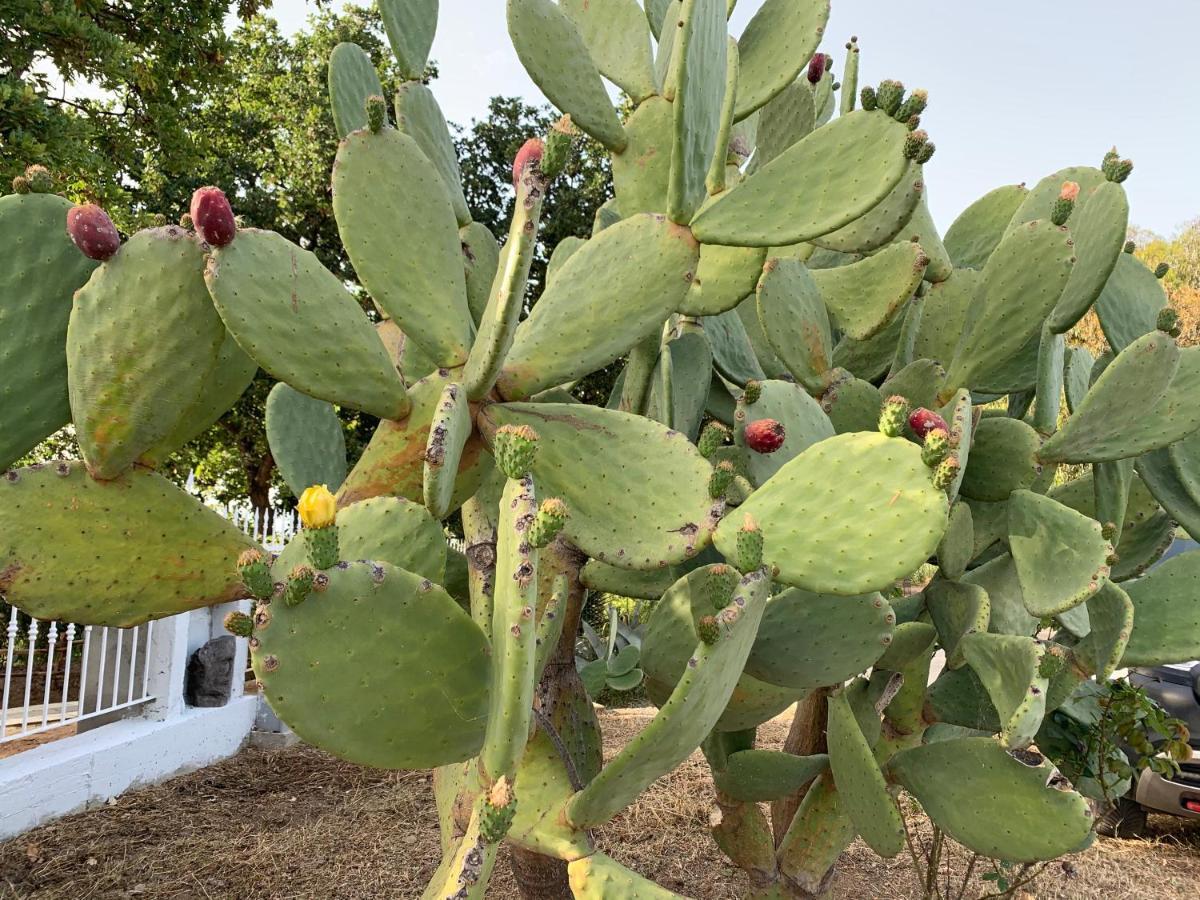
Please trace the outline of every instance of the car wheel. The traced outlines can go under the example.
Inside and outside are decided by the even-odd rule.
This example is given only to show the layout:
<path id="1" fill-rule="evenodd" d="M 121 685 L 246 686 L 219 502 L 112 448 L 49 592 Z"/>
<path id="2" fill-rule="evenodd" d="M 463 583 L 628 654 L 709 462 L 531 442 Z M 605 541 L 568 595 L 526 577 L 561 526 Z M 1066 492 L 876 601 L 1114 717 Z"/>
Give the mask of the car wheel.
<path id="1" fill-rule="evenodd" d="M 1096 832 L 1103 836 L 1121 838 L 1139 838 L 1145 836 L 1147 824 L 1147 811 L 1130 797 L 1121 797 L 1110 804 L 1098 805 L 1096 825 Z"/>

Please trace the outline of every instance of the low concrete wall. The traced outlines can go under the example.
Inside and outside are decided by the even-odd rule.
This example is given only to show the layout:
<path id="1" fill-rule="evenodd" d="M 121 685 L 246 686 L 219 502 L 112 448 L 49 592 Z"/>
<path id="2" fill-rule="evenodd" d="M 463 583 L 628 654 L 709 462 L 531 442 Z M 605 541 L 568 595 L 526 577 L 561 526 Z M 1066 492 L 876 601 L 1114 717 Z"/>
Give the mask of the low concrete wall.
<path id="1" fill-rule="evenodd" d="M 233 697 L 227 705 L 217 708 L 185 708 L 166 719 L 130 718 L 23 752 L 0 762 L 0 841 L 55 818 L 102 804 L 132 788 L 148 785 L 213 763 L 237 753 L 246 740 L 255 721 L 258 705 L 256 694 Z"/>

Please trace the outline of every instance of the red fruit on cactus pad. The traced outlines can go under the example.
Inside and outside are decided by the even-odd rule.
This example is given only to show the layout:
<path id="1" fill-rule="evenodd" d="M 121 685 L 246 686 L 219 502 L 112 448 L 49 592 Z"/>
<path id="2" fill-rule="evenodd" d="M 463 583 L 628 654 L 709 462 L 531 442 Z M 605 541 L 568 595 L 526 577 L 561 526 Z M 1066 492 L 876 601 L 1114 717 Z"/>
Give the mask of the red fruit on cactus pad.
<path id="1" fill-rule="evenodd" d="M 102 208 L 92 204 L 86 204 L 73 207 L 67 213 L 67 231 L 71 239 L 84 255 L 91 259 L 103 261 L 111 258 L 120 247 L 120 237 L 114 224 Z"/>
<path id="2" fill-rule="evenodd" d="M 516 155 L 513 164 L 513 183 L 516 188 L 524 170 L 530 165 L 540 164 L 544 150 L 544 146 L 542 140 L 538 138 L 530 138 L 522 146 Z"/>
<path id="3" fill-rule="evenodd" d="M 949 432 L 947 424 L 940 415 L 926 408 L 917 408 L 911 412 L 908 418 L 909 426 L 919 439 L 923 441 L 930 432 L 939 429 Z"/>
<path id="4" fill-rule="evenodd" d="M 214 247 L 222 247 L 232 242 L 236 234 L 237 227 L 232 209 L 224 193 L 218 187 L 208 186 L 197 189 L 193 195 L 190 207 L 190 214 L 194 228 L 203 241 Z"/>
<path id="5" fill-rule="evenodd" d="M 827 58 L 825 54 L 821 53 L 816 53 L 810 60 L 807 72 L 807 78 L 810 83 L 815 84 L 819 83 L 827 68 Z"/>
<path id="6" fill-rule="evenodd" d="M 778 421 L 771 419 L 760 419 L 752 422 L 747 425 L 744 433 L 747 446 L 756 452 L 764 454 L 772 453 L 781 447 L 785 439 L 785 429 Z"/>

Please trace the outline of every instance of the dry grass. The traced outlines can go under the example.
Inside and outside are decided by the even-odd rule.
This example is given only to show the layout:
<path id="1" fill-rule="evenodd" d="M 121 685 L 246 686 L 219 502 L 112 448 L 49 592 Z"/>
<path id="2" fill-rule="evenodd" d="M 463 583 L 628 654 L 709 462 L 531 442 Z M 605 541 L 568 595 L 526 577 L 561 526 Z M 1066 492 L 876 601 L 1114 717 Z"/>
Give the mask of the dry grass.
<path id="1" fill-rule="evenodd" d="M 224 763 L 124 796 L 105 808 L 71 816 L 0 846 L 0 898 L 96 898 L 416 898 L 438 862 L 439 844 L 428 774 L 379 772 L 343 763 L 309 747 L 273 753 L 249 750 Z M 728 865 L 706 834 L 711 783 L 698 753 L 598 834 L 602 847 L 623 862 L 678 893 L 704 900 L 742 897 L 746 882 L 739 871 Z M 1200 869 L 1200 828 L 1160 817 L 1151 841 L 1103 841 L 1070 861 L 1073 877 L 1056 864 L 1031 888 L 1036 897 L 1094 900 L 1193 898 Z M 840 868 L 832 892 L 838 898 L 907 898 L 919 896 L 907 857 L 882 861 L 856 842 Z M 604 711 L 605 753 L 610 756 L 645 723 L 649 710 Z M 502 860 L 488 896 L 516 897 L 516 889 Z M 761 728 L 764 745 L 779 744 L 787 729 L 779 719 Z"/>

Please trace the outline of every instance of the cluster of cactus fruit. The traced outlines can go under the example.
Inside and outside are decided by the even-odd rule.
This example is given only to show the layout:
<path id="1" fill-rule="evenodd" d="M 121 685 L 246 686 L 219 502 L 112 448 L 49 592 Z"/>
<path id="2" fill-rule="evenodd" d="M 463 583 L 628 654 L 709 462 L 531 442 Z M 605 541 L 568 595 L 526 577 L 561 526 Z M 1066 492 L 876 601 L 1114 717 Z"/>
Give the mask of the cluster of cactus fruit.
<path id="1" fill-rule="evenodd" d="M 906 791 L 946 833 L 975 852 L 1010 861 L 1047 860 L 1085 847 L 1092 833 L 1086 776 L 1059 790 L 1021 748 L 1049 745 L 1062 716 L 1086 716 L 1087 687 L 1125 666 L 1200 657 L 1200 552 L 1184 553 L 1146 575 L 1180 526 L 1200 535 L 1200 349 L 1180 349 L 1162 286 L 1126 248 L 1128 163 L 1117 156 L 984 195 L 939 236 L 929 215 L 923 169 L 934 148 L 918 124 L 928 96 L 890 80 L 858 92 L 859 45 L 850 41 L 837 84 L 832 56 L 816 52 L 829 14 L 828 0 L 766 0 L 737 41 L 728 36 L 725 0 L 507 0 L 508 28 L 522 64 L 565 119 L 514 161 L 515 213 L 503 244 L 470 217 L 448 128 L 422 76 L 436 24 L 437 0 L 380 0 L 400 73 L 392 126 L 376 71 L 361 48 L 342 43 L 330 57 L 330 97 L 340 138 L 332 203 L 345 248 L 381 319 L 377 325 L 311 253 L 274 233 L 241 227 L 218 189 L 198 190 L 187 221 L 120 238 L 102 211 L 53 196 L 45 171 L 32 170 L 0 204 L 0 466 L 73 421 L 83 460 L 10 470 L 0 488 L 0 591 L 33 615 L 115 626 L 253 597 L 226 618 L 230 631 L 249 639 L 256 673 L 273 708 L 306 740 L 350 761 L 387 768 L 433 768 L 444 855 L 426 897 L 482 897 L 500 846 L 562 861 L 576 898 L 674 897 L 597 850 L 592 833 L 700 747 L 716 782 L 713 836 L 762 899 L 817 895 L 855 835 L 887 857 L 905 844 L 898 795 Z M 231 406 L 259 367 L 279 381 L 264 410 L 274 456 L 300 502 L 305 529 L 276 559 L 154 470 Z M 595 715 L 569 664 L 588 589 L 653 600 L 640 660 L 657 714 L 633 741 L 602 767 Z M 580 130 L 610 150 L 616 196 L 599 211 L 592 236 L 558 244 L 533 312 L 521 318 L 543 201 Z M 757 725 L 814 696 L 827 720 L 821 751 L 804 756 L 754 748 Z M 349 472 L 334 405 L 364 410 L 382 422 Z M 578 403 L 569 392 L 575 380 L 624 357 L 608 409 Z M 1064 333 L 1094 309 L 1112 350 L 1099 359 L 1064 343 Z M 809 785 L 790 819 L 769 823 L 758 802 L 795 795 Z M 930 561 L 937 572 L 921 592 L 903 595 L 896 583 Z M 447 549 L 442 521 L 460 511 L 467 550 Z M 1055 487 L 1059 464 L 1090 464 L 1087 475 Z M 630 97 L 631 113 L 619 117 L 603 78 Z"/>

